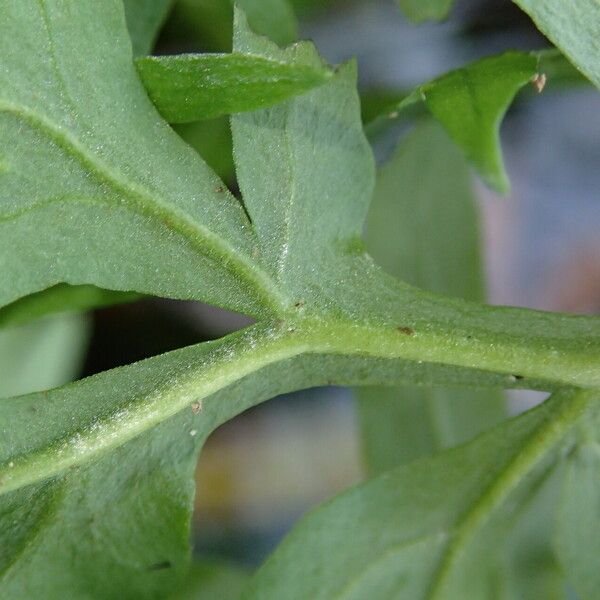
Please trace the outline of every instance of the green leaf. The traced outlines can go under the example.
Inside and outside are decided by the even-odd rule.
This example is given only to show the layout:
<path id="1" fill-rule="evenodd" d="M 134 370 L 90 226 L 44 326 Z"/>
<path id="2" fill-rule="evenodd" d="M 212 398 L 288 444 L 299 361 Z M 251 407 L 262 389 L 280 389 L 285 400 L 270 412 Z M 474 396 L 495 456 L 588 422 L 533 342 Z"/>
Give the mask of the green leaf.
<path id="1" fill-rule="evenodd" d="M 196 37 L 196 41 L 209 48 L 213 51 L 230 51 L 233 27 L 233 6 L 235 5 L 245 13 L 252 30 L 259 34 L 267 37 L 276 43 L 284 46 L 293 42 L 297 39 L 298 24 L 293 8 L 288 0 L 237 0 L 235 4 L 233 0 L 178 0 L 175 7 L 174 15 L 177 26 L 186 30 Z"/>
<path id="2" fill-rule="evenodd" d="M 179 136 L 199 153 L 207 164 L 227 183 L 235 182 L 235 169 L 233 160 L 231 132 L 229 119 L 226 115 L 215 119 L 177 125 L 172 126 Z"/>
<path id="3" fill-rule="evenodd" d="M 494 587 L 480 570 L 485 563 L 485 554 L 494 549 L 502 536 L 490 539 L 489 532 L 499 532 L 518 506 L 530 496 L 532 488 L 552 461 L 558 448 L 567 442 L 573 425 L 581 418 L 587 404 L 598 400 L 592 392 L 561 392 L 541 406 L 496 428 L 464 446 L 397 468 L 347 492 L 314 511 L 302 520 L 254 577 L 244 598 L 328 599 L 333 598 L 382 598 L 445 600 L 494 597 Z"/>
<path id="4" fill-rule="evenodd" d="M 571 0 L 567 2 L 560 0 L 512 0 L 530 16 L 536 25 L 571 61 L 587 78 L 600 88 L 600 47 L 598 43 L 600 36 L 600 5 L 597 0 Z"/>
<path id="5" fill-rule="evenodd" d="M 0 103 L 3 171 L 0 175 L 0 269 L 3 274 L 0 305 L 62 282 L 211 302 L 259 317 L 274 313 L 285 320 L 307 319 L 311 330 L 316 322 L 362 352 L 374 347 L 379 358 L 405 361 L 404 379 L 415 382 L 430 381 L 550 389 L 562 385 L 599 385 L 600 320 L 470 304 L 421 292 L 378 272 L 359 239 L 375 176 L 372 155 L 361 126 L 353 65 L 346 65 L 326 84 L 269 109 L 237 115 L 232 120 L 239 182 L 252 225 L 240 203 L 157 115 L 136 78 L 129 51 L 121 5 L 117 2 L 22 1 L 9 3 L 0 23 L 0 42 L 7 52 L 0 53 Z M 20 45 L 8 41 L 17 38 L 28 50 L 24 65 Z M 235 41 L 250 48 L 258 42 L 253 38 Z M 400 334 L 403 327 L 413 328 L 414 336 Z"/>
<path id="6" fill-rule="evenodd" d="M 217 117 L 221 115 L 264 108 L 306 91 L 328 80 L 333 74 L 323 63 L 311 44 L 297 44 L 283 51 L 258 39 L 254 40 L 245 19 L 240 11 L 236 11 L 234 27 L 237 43 L 234 54 L 200 54 L 139 58 L 136 63 L 141 78 L 152 101 L 166 120 L 172 123 L 181 123 Z M 244 39 L 252 40 L 246 48 Z"/>
<path id="7" fill-rule="evenodd" d="M 152 49 L 159 31 L 172 7 L 174 0 L 123 0 L 125 11 L 126 20 L 132 43 L 134 56 L 138 56 L 148 54 Z"/>
<path id="8" fill-rule="evenodd" d="M 419 23 L 430 20 L 434 20 L 438 21 L 446 18 L 454 3 L 454 0 L 397 0 L 400 7 L 406 16 L 414 22 Z"/>
<path id="9" fill-rule="evenodd" d="M 444 126 L 454 140 L 464 151 L 467 158 L 490 186 L 504 193 L 508 192 L 509 186 L 501 155 L 499 137 L 499 129 L 502 118 L 518 90 L 535 76 L 537 66 L 535 58 L 526 54 L 515 52 L 510 52 L 502 55 L 481 60 L 465 68 L 446 74 L 439 79 L 421 87 L 421 93 L 429 110 Z"/>
<path id="10" fill-rule="evenodd" d="M 238 600 L 248 579 L 248 573 L 239 567 L 221 563 L 201 562 L 195 562 L 192 566 L 188 577 L 181 591 L 173 596 L 171 600 Z"/>
<path id="11" fill-rule="evenodd" d="M 297 32 L 298 26 L 292 5 L 289 0 L 236 0 L 236 4 L 247 15 L 251 28 L 259 34 L 266 36 L 275 42 L 281 45 L 289 44 L 297 39 Z"/>
<path id="12" fill-rule="evenodd" d="M 0 122 L 2 146 L 0 185 L 0 303 L 5 304 L 60 283 L 206 300 L 261 317 L 255 326 L 214 343 L 191 347 L 48 392 L 0 400 L 0 584 L 6 597 L 164 598 L 178 589 L 189 562 L 189 531 L 195 457 L 201 442 L 215 427 L 256 403 L 285 391 L 329 383 L 354 385 L 415 383 L 420 384 L 562 388 L 566 385 L 600 386 L 600 319 L 477 305 L 420 291 L 379 271 L 358 239 L 373 186 L 373 158 L 361 127 L 354 66 L 344 66 L 328 83 L 274 107 L 233 117 L 235 155 L 245 206 L 232 197 L 205 164 L 162 121 L 145 94 L 134 70 L 121 2 L 114 0 L 14 0 L 5 3 L 0 26 Z M 459 464 L 471 490 L 489 483 L 471 504 L 460 506 L 461 521 L 438 578 L 444 585 L 482 518 L 560 437 L 579 407 L 567 394 L 533 415 L 552 415 L 552 424 L 527 418 L 514 434 L 494 438 L 487 468 L 472 475 L 467 455 Z M 268 47 L 266 42 L 240 36 L 234 47 Z M 491 467 L 491 456 L 505 460 Z"/>
<path id="13" fill-rule="evenodd" d="M 430 291 L 473 300 L 484 300 L 478 219 L 468 170 L 463 157 L 437 124 L 429 120 L 419 125 L 397 148 L 392 158 L 379 171 L 373 200 L 366 224 L 366 245 L 372 256 L 385 270 L 409 283 Z M 357 389 L 367 468 L 374 474 L 437 450 L 463 442 L 500 421 L 505 413 L 503 397 L 498 393 L 464 389 L 376 387 Z"/>
<path id="14" fill-rule="evenodd" d="M 541 483 L 539 488 L 520 510 L 511 528 L 504 553 L 504 580 L 501 579 L 503 595 L 498 597 L 507 600 L 529 600 L 533 598 L 544 598 L 544 600 L 565 600 L 566 583 L 553 551 L 552 543 L 553 529 L 551 525 L 554 519 L 559 487 L 562 482 L 562 469 L 551 468 L 550 472 Z"/>
<path id="15" fill-rule="evenodd" d="M 316 306 L 331 305 L 331 293 L 342 299 L 331 286 L 332 280 L 343 278 L 341 261 L 359 237 L 373 186 L 374 168 L 371 150 L 362 130 L 358 96 L 356 92 L 356 70 L 353 64 L 342 66 L 329 83 L 272 108 L 233 116 L 231 121 L 238 180 L 246 208 L 254 225 L 271 277 L 292 298 L 299 314 Z M 255 40 L 237 37 L 234 45 L 252 51 Z M 333 214 L 336 218 L 322 218 Z"/>
<path id="16" fill-rule="evenodd" d="M 420 86 L 394 107 L 388 108 L 383 115 L 373 121 L 368 127 L 375 133 L 387 121 L 392 121 L 405 114 L 407 110 L 415 112 L 422 101 L 428 110 L 444 127 L 451 138 L 462 150 L 468 160 L 487 184 L 501 193 L 509 192 L 509 184 L 502 157 L 499 136 L 499 129 L 503 117 L 518 90 L 531 80 L 536 75 L 538 59 L 535 55 L 519 52 L 508 52 L 501 55 L 486 58 L 451 72 Z"/>
<path id="17" fill-rule="evenodd" d="M 75 378 L 81 365 L 88 338 L 88 323 L 84 317 L 77 315 L 60 315 L 43 319 L 35 323 L 0 330 L 0 398 L 44 390 L 61 385 Z"/>
<path id="18" fill-rule="evenodd" d="M 550 49 L 532 53 L 538 58 L 538 72 L 546 76 L 547 81 L 545 89 L 552 89 L 556 87 L 572 87 L 582 85 L 589 84 L 588 79 L 562 55 L 558 49 Z"/>
<path id="19" fill-rule="evenodd" d="M 203 300 L 253 314 L 264 314 L 264 307 L 282 302 L 253 257 L 256 241 L 241 204 L 231 196 L 220 181 L 159 117 L 139 82 L 132 63 L 121 3 L 117 0 L 69 2 L 61 0 L 7 2 L 0 24 L 0 167 L 0 270 L 3 274 L 0 305 L 63 282 L 76 285 L 93 284 L 100 288 Z"/>
<path id="20" fill-rule="evenodd" d="M 582 600 L 592 600 L 597 597 L 600 583 L 600 576 L 598 572 L 598 557 L 600 553 L 600 446 L 598 442 L 598 412 L 597 408 L 590 412 L 577 444 L 565 460 L 565 476 L 560 496 L 557 525 L 556 546 L 558 557 L 567 578 L 581 596 Z"/>
<path id="21" fill-rule="evenodd" d="M 0 309 L 0 328 L 10 326 L 23 324 L 49 314 L 68 312 L 84 312 L 91 309 L 134 301 L 142 297 L 138 294 L 127 292 L 119 292 L 101 289 L 90 285 L 71 286 L 66 284 L 59 284 L 45 290 L 24 297 Z"/>

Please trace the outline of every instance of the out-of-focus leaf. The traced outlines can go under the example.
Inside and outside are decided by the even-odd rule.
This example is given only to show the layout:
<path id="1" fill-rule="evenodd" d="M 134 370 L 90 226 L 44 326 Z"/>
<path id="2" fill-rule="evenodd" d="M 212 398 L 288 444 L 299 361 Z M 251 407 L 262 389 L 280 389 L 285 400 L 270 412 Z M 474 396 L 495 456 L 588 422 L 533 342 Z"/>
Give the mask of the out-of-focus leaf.
<path id="1" fill-rule="evenodd" d="M 88 285 L 73 286 L 66 284 L 59 284 L 45 290 L 24 297 L 0 309 L 0 327 L 18 325 L 51 314 L 65 312 L 82 312 L 92 309 L 110 305 L 130 302 L 143 297 L 135 292 L 121 292 L 103 289 Z"/>
<path id="2" fill-rule="evenodd" d="M 600 422 L 597 409 L 591 413 L 577 445 L 565 459 L 564 467 L 566 472 L 559 502 L 557 532 L 555 543 L 558 556 L 566 577 L 576 590 L 583 600 L 596 600 L 600 586 L 600 572 L 598 566 L 598 558 L 600 554 L 600 446 L 598 433 Z"/>
<path id="3" fill-rule="evenodd" d="M 528 600 L 540 598 L 546 600 L 566 600 L 565 592 L 566 583 L 553 551 L 552 542 L 553 531 L 552 524 L 554 519 L 559 488 L 562 483 L 562 470 L 553 468 L 549 474 L 543 479 L 538 489 L 519 511 L 514 523 L 507 524 L 510 531 L 505 549 L 501 549 L 499 553 L 504 557 L 504 565 L 499 566 L 498 573 L 494 574 L 503 593 L 497 595 L 499 600 Z"/>
<path id="4" fill-rule="evenodd" d="M 433 20 L 439 21 L 447 17 L 454 3 L 454 0 L 397 0 L 400 7 L 406 16 L 414 22 L 419 23 L 426 21 Z"/>
<path id="5" fill-rule="evenodd" d="M 252 52 L 243 44 L 238 44 L 233 54 L 193 54 L 157 57 L 141 57 L 136 62 L 139 74 L 150 97 L 163 117 L 171 123 L 182 123 L 212 118 L 227 114 L 264 108 L 306 91 L 330 79 L 333 73 L 324 65 L 311 44 L 296 44 L 285 50 L 280 50 L 271 44 L 262 44 L 261 38 L 252 43 Z M 251 36 L 246 20 L 240 11 L 236 11 L 234 28 L 239 39 Z M 238 35 L 237 30 L 245 32 Z"/>
<path id="6" fill-rule="evenodd" d="M 576 66 L 598 87 L 600 87 L 600 34 L 600 3 L 596 0 L 512 0 L 530 16 L 537 26 L 572 62 Z"/>
<path id="7" fill-rule="evenodd" d="M 493 552 L 502 539 L 502 526 L 535 489 L 535 485 L 553 459 L 558 448 L 567 441 L 573 426 L 581 417 L 587 405 L 597 400 L 593 393 L 569 391 L 557 394 L 541 406 L 503 424 L 466 445 L 389 471 L 345 493 L 317 509 L 302 520 L 253 578 L 244 596 L 245 600 L 296 599 L 327 600 L 331 598 L 383 600 L 389 598 L 400 600 L 485 600 L 496 597 L 497 586 L 484 572 L 487 552 Z M 490 531 L 499 533 L 490 539 Z"/>
<path id="8" fill-rule="evenodd" d="M 538 59 L 531 54 L 519 52 L 509 52 L 481 60 L 449 73 L 419 87 L 396 106 L 386 108 L 385 114 L 374 120 L 368 127 L 375 132 L 387 121 L 392 121 L 403 115 L 406 110 L 415 110 L 422 101 L 433 116 L 442 124 L 452 139 L 462 150 L 469 161 L 488 185 L 503 193 L 509 192 L 509 184 L 502 157 L 499 138 L 499 130 L 502 118 L 518 90 L 531 80 L 536 74 Z"/>
<path id="9" fill-rule="evenodd" d="M 233 181 L 235 177 L 235 169 L 233 160 L 231 132 L 228 116 L 223 116 L 216 119 L 174 125 L 174 129 L 181 137 L 201 155 L 204 160 L 217 174 L 223 180 L 228 183 Z"/>
<path id="10" fill-rule="evenodd" d="M 242 568 L 227 564 L 206 562 L 194 562 L 191 567 L 187 580 L 180 591 L 172 596 L 170 600 L 238 600 L 248 579 L 248 573 Z"/>
<path id="11" fill-rule="evenodd" d="M 7 328 L 0 331 L 0 398 L 44 390 L 59 386 L 73 379 L 77 374 L 82 362 L 88 338 L 88 329 L 86 317 L 79 315 L 56 315 L 25 325 Z"/>
<path id="12" fill-rule="evenodd" d="M 366 225 L 366 245 L 370 253 L 385 270 L 411 284 L 430 291 L 473 300 L 483 300 L 482 268 L 480 258 L 479 224 L 468 168 L 463 157 L 438 124 L 430 120 L 421 124 L 397 148 L 392 158 L 379 171 L 374 195 Z M 498 393 L 465 389 L 417 388 L 378 388 L 357 389 L 367 466 L 372 473 L 378 473 L 410 460 L 465 441 L 501 420 L 505 414 L 503 397 Z"/>
<path id="13" fill-rule="evenodd" d="M 551 49 L 532 53 L 538 58 L 538 66 L 537 71 L 545 76 L 547 81 L 546 86 L 549 89 L 561 87 L 582 85 L 589 84 L 589 80 L 570 62 L 564 56 L 558 49 Z"/>
<path id="14" fill-rule="evenodd" d="M 164 22 L 173 4 L 174 0 L 123 0 L 128 28 L 132 42 L 134 56 L 144 55 L 149 53 L 152 49 L 160 28 Z"/>
<path id="15" fill-rule="evenodd" d="M 233 0 L 178 0 L 173 13 L 175 27 L 179 29 L 184 28 L 186 33 L 195 37 L 198 43 L 212 51 L 229 51 L 231 46 L 233 23 Z M 235 5 L 243 10 L 253 31 L 268 38 L 281 45 L 286 45 L 295 41 L 297 37 L 297 23 L 293 8 L 288 0 L 236 0 Z"/>
<path id="16" fill-rule="evenodd" d="M 294 42 L 297 38 L 297 30 L 298 26 L 295 14 L 292 6 L 289 0 L 235 0 L 235 4 L 245 12 L 252 30 L 259 34 L 264 35 L 273 41 L 281 45 L 285 45 Z"/>

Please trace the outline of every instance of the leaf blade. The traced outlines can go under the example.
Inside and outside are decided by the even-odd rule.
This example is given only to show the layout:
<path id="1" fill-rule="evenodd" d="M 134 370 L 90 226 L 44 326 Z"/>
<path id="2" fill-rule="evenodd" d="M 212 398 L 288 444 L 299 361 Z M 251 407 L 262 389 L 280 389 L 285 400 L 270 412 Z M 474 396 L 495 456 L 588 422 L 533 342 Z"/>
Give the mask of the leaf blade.
<path id="1" fill-rule="evenodd" d="M 597 559 L 599 546 L 598 535 L 598 516 L 600 508 L 600 490 L 598 484 L 598 477 L 600 462 L 596 434 L 588 424 L 587 432 L 583 432 L 576 446 L 565 460 L 565 476 L 559 495 L 555 540 L 555 546 L 559 560 L 567 578 L 583 599 L 592 599 L 597 593 L 599 579 L 597 568 Z M 591 415 L 591 423 L 597 423 L 597 419 Z"/>
<path id="2" fill-rule="evenodd" d="M 530 475 L 567 436 L 593 394 L 566 391 L 544 406 L 502 425 L 465 446 L 393 470 L 347 492 L 305 517 L 253 578 L 244 598 L 279 598 L 284 589 L 288 598 L 359 598 L 361 592 L 375 598 L 393 597 L 417 599 L 443 598 L 447 600 L 469 596 L 469 578 L 463 579 L 460 572 L 469 547 L 476 548 L 476 541 L 492 514 L 500 510 L 514 493 L 522 493 L 517 484 L 526 473 Z M 362 578 L 379 559 L 383 560 L 396 554 L 398 560 L 372 581 Z M 426 549 L 402 563 L 401 557 L 405 549 L 422 542 Z M 397 577 L 398 564 L 405 564 L 406 577 Z M 409 573 L 416 568 L 417 577 L 411 578 Z M 345 553 L 336 552 L 335 548 L 345 548 Z M 361 588 L 361 579 L 370 585 Z M 369 590 L 379 591 L 379 595 L 370 594 Z"/>
<path id="3" fill-rule="evenodd" d="M 492 188 L 502 193 L 509 192 L 509 184 L 504 165 L 500 146 L 499 129 L 503 117 L 518 90 L 531 80 L 536 73 L 540 55 L 512 51 L 473 62 L 466 66 L 447 73 L 418 87 L 395 106 L 387 108 L 385 113 L 374 119 L 367 127 L 374 134 L 388 123 L 411 112 L 418 112 L 423 105 L 444 127 L 451 138 L 462 150 L 466 157 L 483 180 Z"/>
<path id="4" fill-rule="evenodd" d="M 60 0 L 46 0 L 40 4 L 27 0 L 8 4 L 2 22 L 2 91 L 0 101 L 3 153 L 12 148 L 7 168 L 0 175 L 0 258 L 6 283 L 0 295 L 0 304 L 7 304 L 18 298 L 62 282 L 74 284 L 91 283 L 103 288 L 183 298 L 209 299 L 218 304 L 233 302 L 239 310 L 261 311 L 254 300 L 242 308 L 255 283 L 240 286 L 240 281 L 264 277 L 252 258 L 253 236 L 242 208 L 192 150 L 186 147 L 157 115 L 139 82 L 132 64 L 121 4 L 117 1 L 66 3 Z M 33 57 L 26 67 L 21 61 L 19 44 L 8 44 L 15 31 L 27 32 L 18 38 L 31 49 Z M 118 105 L 105 103 L 105 97 L 117 98 Z M 247 274 L 239 278 L 231 272 L 239 268 Z M 39 175 L 44 173 L 45 187 L 39 187 Z M 98 52 L 104 56 L 102 61 L 93 58 Z M 32 253 L 32 239 L 36 239 L 36 251 Z"/>
<path id="5" fill-rule="evenodd" d="M 258 53 L 248 53 L 239 43 L 240 37 L 251 38 L 252 34 L 242 13 L 236 9 L 234 29 L 238 45 L 233 54 L 202 54 L 138 58 L 136 64 L 144 85 L 156 107 L 166 120 L 172 123 L 182 123 L 217 117 L 226 114 L 255 110 L 272 105 L 304 92 L 328 80 L 332 74 L 320 60 L 314 49 L 307 44 L 297 45 L 285 51 Z M 261 44 L 257 41 L 252 45 L 255 50 Z"/>
<path id="6" fill-rule="evenodd" d="M 174 0 L 123 0 L 126 20 L 132 43 L 134 56 L 139 56 L 147 54 L 151 51 L 159 31 L 167 17 L 169 12 L 173 5 Z"/>

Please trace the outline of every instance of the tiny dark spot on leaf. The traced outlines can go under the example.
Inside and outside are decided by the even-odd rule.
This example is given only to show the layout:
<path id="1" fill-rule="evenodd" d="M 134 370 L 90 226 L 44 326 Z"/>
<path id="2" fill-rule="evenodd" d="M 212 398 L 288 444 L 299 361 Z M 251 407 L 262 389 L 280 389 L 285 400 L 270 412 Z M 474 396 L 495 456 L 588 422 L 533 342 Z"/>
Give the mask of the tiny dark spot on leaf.
<path id="1" fill-rule="evenodd" d="M 305 305 L 303 301 L 299 301 L 294 304 L 295 309 L 296 308 L 300 308 Z"/>
<path id="2" fill-rule="evenodd" d="M 223 193 L 225 188 L 222 186 L 218 186 L 213 190 L 217 193 Z"/>
<path id="3" fill-rule="evenodd" d="M 524 378 L 524 376 L 516 374 L 512 375 L 514 376 L 515 380 L 523 380 Z"/>
<path id="4" fill-rule="evenodd" d="M 397 331 L 405 335 L 411 336 L 415 333 L 414 329 L 411 328 L 406 326 L 399 326 L 398 328 L 397 326 Z"/>
<path id="5" fill-rule="evenodd" d="M 162 562 L 156 563 L 148 567 L 149 572 L 150 571 L 156 571 L 169 569 L 172 567 L 172 563 L 169 561 L 164 561 Z"/>

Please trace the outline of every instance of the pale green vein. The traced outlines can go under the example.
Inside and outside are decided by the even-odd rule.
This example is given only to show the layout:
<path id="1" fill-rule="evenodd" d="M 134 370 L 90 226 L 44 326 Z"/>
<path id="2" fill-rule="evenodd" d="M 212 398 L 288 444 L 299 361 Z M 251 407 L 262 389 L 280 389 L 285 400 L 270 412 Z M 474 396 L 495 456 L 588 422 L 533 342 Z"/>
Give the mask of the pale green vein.
<path id="1" fill-rule="evenodd" d="M 565 436 L 583 414 L 589 402 L 598 395 L 597 391 L 591 390 L 585 391 L 576 391 L 558 411 L 553 412 L 528 443 L 506 466 L 490 487 L 475 501 L 461 519 L 448 548 L 433 580 L 428 597 L 432 600 L 443 600 L 446 596 L 446 586 L 454 568 L 467 550 L 471 541 L 493 515 L 496 508 L 500 506 L 525 478 Z"/>
<path id="2" fill-rule="evenodd" d="M 98 157 L 90 155 L 80 141 L 63 128 L 31 109 L 0 100 L 0 111 L 21 120 L 47 137 L 62 150 L 81 164 L 83 168 L 103 184 L 114 190 L 130 209 L 146 217 L 156 220 L 188 241 L 198 253 L 216 261 L 222 261 L 227 268 L 244 280 L 250 283 L 262 296 L 264 301 L 276 312 L 281 312 L 289 303 L 268 275 L 248 257 L 231 247 L 225 240 L 218 236 L 175 206 L 168 204 L 155 197 L 144 187 L 125 178 Z"/>

